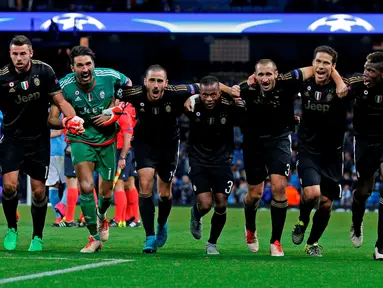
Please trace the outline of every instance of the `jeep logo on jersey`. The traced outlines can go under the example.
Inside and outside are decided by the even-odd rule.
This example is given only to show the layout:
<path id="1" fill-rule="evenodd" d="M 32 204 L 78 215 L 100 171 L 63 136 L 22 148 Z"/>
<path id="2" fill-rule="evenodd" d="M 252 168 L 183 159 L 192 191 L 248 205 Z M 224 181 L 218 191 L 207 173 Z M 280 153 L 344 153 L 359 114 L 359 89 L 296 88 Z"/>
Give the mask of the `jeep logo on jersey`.
<path id="1" fill-rule="evenodd" d="M 83 109 L 79 111 L 80 113 L 80 115 L 91 114 L 101 114 L 104 109 L 104 107 L 84 107 Z"/>
<path id="2" fill-rule="evenodd" d="M 29 86 L 28 81 L 24 81 L 22 82 L 21 83 L 21 87 L 23 90 L 27 90 Z"/>
<path id="3" fill-rule="evenodd" d="M 305 108 L 309 110 L 315 111 L 322 112 L 326 113 L 327 112 L 330 110 L 330 106 L 327 104 L 316 103 L 312 103 L 308 102 L 308 103 L 304 105 Z"/>
<path id="4" fill-rule="evenodd" d="M 26 96 L 17 95 L 17 99 L 15 101 L 16 104 L 26 103 L 30 101 L 39 99 L 40 97 L 40 93 L 38 92 L 34 92 L 36 93 L 29 94 Z"/>

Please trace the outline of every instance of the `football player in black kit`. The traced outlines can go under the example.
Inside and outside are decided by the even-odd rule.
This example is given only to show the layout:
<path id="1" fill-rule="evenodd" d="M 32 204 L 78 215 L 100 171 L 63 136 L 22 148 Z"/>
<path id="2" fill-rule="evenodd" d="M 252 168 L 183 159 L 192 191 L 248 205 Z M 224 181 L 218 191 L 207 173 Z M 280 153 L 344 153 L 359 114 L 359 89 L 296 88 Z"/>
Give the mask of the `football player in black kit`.
<path id="1" fill-rule="evenodd" d="M 200 94 L 191 97 L 195 98 L 194 110 L 186 113 L 190 121 L 190 126 L 188 142 L 189 142 L 189 161 L 190 165 L 189 176 L 191 180 L 196 198 L 196 202 L 191 210 L 190 230 L 195 239 L 201 239 L 202 229 L 202 217 L 210 211 L 214 198 L 214 213 L 211 220 L 210 238 L 206 244 L 206 254 L 220 254 L 216 248 L 216 244 L 226 222 L 226 213 L 228 198 L 232 190 L 234 182 L 231 166 L 233 158 L 234 146 L 234 126 L 238 126 L 239 122 L 240 116 L 244 111 L 244 104 L 240 101 L 234 101 L 230 95 L 221 94 L 219 82 L 214 76 L 206 76 L 200 80 Z"/>
<path id="2" fill-rule="evenodd" d="M 337 52 L 329 46 L 320 46 L 315 49 L 313 63 L 315 76 L 305 81 L 301 90 L 302 106 L 302 113 L 298 133 L 299 142 L 297 168 L 303 191 L 301 199 L 299 222 L 293 227 L 292 240 L 297 246 L 303 242 L 305 232 L 310 220 L 310 213 L 319 200 L 319 207 L 314 214 L 312 228 L 304 251 L 311 256 L 322 256 L 321 252 L 322 248 L 318 243 L 321 236 L 327 227 L 331 212 L 333 201 L 341 196 L 342 187 L 341 183 L 343 176 L 343 150 L 344 134 L 347 127 L 346 114 L 351 108 L 351 97 L 338 97 L 336 91 L 336 85 L 331 78 L 332 72 L 335 68 L 338 56 Z"/>
<path id="3" fill-rule="evenodd" d="M 159 65 L 152 65 L 146 70 L 144 85 L 124 89 L 122 93 L 122 100 L 131 103 L 137 111 L 138 121 L 134 129 L 134 137 L 132 144 L 135 152 L 136 168 L 139 175 L 140 196 L 139 203 L 140 212 L 146 235 L 146 239 L 143 253 L 156 253 L 158 247 L 163 247 L 166 243 L 168 232 L 167 220 L 171 210 L 172 202 L 171 184 L 178 160 L 179 138 L 179 130 L 177 117 L 184 113 L 184 103 L 191 96 L 199 92 L 199 84 L 177 85 L 168 85 L 167 73 L 165 69 Z M 154 230 L 154 219 L 155 209 L 152 196 L 154 177 L 157 173 L 157 178 L 159 199 L 158 208 L 157 231 L 156 236 Z M 231 89 L 220 83 L 221 88 L 230 93 Z"/>
<path id="4" fill-rule="evenodd" d="M 45 192 L 45 182 L 47 177 L 50 157 L 50 131 L 47 125 L 49 103 L 53 101 L 67 117 L 64 120 L 65 126 L 75 132 L 82 133 L 82 119 L 76 116 L 72 106 L 64 100 L 59 84 L 54 72 L 50 66 L 43 62 L 31 59 L 33 52 L 30 40 L 26 36 L 18 35 L 10 41 L 10 57 L 13 62 L 0 69 L 0 109 L 4 115 L 4 138 L 0 145 L 0 160 L 3 183 L 2 205 L 8 225 L 8 230 L 5 235 L 4 246 L 6 251 L 16 250 L 18 234 L 16 220 L 16 213 L 18 202 L 17 188 L 18 184 L 18 176 L 20 169 L 31 177 L 32 197 L 32 203 L 31 210 L 33 225 L 32 239 L 28 252 L 41 251 L 43 247 L 42 239 L 47 207 L 47 198 Z"/>
<path id="5" fill-rule="evenodd" d="M 137 111 L 138 121 L 134 129 L 134 137 L 132 144 L 135 152 L 136 168 L 139 175 L 140 196 L 139 205 L 142 220 L 146 235 L 146 241 L 142 253 L 155 253 L 158 247 L 162 247 L 167 239 L 167 221 L 171 208 L 172 201 L 171 184 L 178 160 L 179 138 L 179 131 L 177 117 L 184 112 L 184 102 L 192 95 L 199 92 L 199 88 L 197 84 L 183 85 L 168 85 L 166 69 L 158 65 L 152 65 L 147 71 L 143 86 L 137 86 L 126 89 L 122 94 L 122 99 L 132 104 Z M 152 195 L 154 179 L 156 172 L 157 177 L 159 200 L 158 206 L 157 233 L 155 236 L 154 223 L 155 208 Z"/>
<path id="6" fill-rule="evenodd" d="M 365 204 L 372 192 L 374 186 L 376 170 L 380 168 L 380 172 L 383 176 L 382 164 L 383 160 L 383 84 L 382 80 L 383 74 L 383 52 L 375 52 L 368 55 L 365 63 L 363 76 L 359 76 L 349 78 L 350 91 L 354 99 L 353 114 L 353 125 L 355 136 L 355 162 L 358 181 L 353 196 L 351 238 L 353 245 L 358 248 L 362 245 L 363 239 L 362 223 L 365 210 Z M 379 260 L 383 260 L 383 193 L 381 189 L 378 222 L 378 236 L 373 255 L 374 259 Z"/>
<path id="7" fill-rule="evenodd" d="M 254 76 L 256 80 L 256 85 L 250 85 L 242 82 L 240 95 L 246 104 L 245 122 L 242 128 L 244 139 L 244 160 L 248 189 L 248 193 L 244 199 L 246 226 L 246 241 L 248 249 L 252 252 L 258 252 L 259 246 L 256 230 L 256 214 L 258 206 L 263 194 L 264 180 L 270 175 L 272 190 L 271 212 L 272 226 L 272 233 L 270 241 L 270 256 L 285 256 L 280 242 L 285 222 L 288 205 L 285 190 L 290 169 L 291 153 L 291 129 L 295 124 L 293 103 L 295 94 L 299 91 L 303 82 L 314 75 L 313 66 L 297 69 L 279 76 L 275 63 L 267 58 L 256 63 Z M 339 85 L 339 89 L 347 88 L 336 71 L 332 75 Z"/>

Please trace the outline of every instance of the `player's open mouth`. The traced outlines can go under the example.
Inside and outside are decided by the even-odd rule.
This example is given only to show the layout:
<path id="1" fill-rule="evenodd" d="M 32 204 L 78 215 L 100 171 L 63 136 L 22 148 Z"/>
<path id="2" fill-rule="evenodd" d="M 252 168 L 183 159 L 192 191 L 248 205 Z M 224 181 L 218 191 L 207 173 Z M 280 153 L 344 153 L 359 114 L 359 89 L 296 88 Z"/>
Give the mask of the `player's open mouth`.
<path id="1" fill-rule="evenodd" d="M 364 85 L 368 87 L 369 86 L 371 85 L 371 80 L 368 78 L 364 78 Z"/>
<path id="2" fill-rule="evenodd" d="M 263 90 L 266 90 L 270 88 L 270 86 L 271 86 L 269 81 L 265 82 L 262 82 L 261 85 Z"/>
<path id="3" fill-rule="evenodd" d="M 316 74 L 319 79 L 324 79 L 326 76 L 326 72 L 324 71 L 317 71 Z"/>
<path id="4" fill-rule="evenodd" d="M 81 74 L 81 79 L 84 81 L 89 81 L 91 77 L 91 73 L 87 72 L 85 72 Z"/>
<path id="5" fill-rule="evenodd" d="M 159 90 L 152 90 L 152 93 L 153 97 L 157 98 L 159 96 L 160 92 Z"/>

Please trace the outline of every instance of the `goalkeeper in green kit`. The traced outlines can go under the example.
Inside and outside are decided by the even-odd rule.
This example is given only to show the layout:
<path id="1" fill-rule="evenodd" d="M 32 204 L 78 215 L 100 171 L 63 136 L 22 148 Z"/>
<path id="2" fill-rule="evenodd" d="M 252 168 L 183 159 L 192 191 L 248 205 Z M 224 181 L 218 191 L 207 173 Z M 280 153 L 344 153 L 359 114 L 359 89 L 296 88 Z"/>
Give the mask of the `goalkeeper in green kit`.
<path id="1" fill-rule="evenodd" d="M 88 47 L 76 46 L 70 52 L 71 69 L 74 73 L 69 74 L 59 81 L 65 98 L 73 106 L 77 115 L 83 119 L 85 132 L 79 136 L 67 131 L 67 139 L 71 147 L 72 158 L 80 188 L 80 204 L 90 233 L 89 242 L 80 252 L 85 253 L 92 253 L 102 249 L 102 242 L 108 241 L 109 231 L 108 220 L 105 213 L 112 202 L 112 189 L 116 166 L 116 150 L 115 143 L 118 127 L 116 122 L 124 110 L 124 102 L 114 108 L 114 96 L 116 90 L 132 85 L 130 79 L 115 70 L 94 67 L 94 53 Z M 93 194 L 93 190 L 95 186 L 93 175 L 94 169 L 98 172 L 101 179 L 99 193 L 100 191 L 99 201 L 97 210 Z"/>

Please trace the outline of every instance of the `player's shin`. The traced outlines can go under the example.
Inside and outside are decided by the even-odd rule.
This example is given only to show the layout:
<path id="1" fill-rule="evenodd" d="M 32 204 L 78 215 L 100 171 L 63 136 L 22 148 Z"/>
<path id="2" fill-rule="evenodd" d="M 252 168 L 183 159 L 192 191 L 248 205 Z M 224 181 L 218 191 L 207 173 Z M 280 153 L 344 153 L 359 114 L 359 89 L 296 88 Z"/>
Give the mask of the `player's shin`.
<path id="1" fill-rule="evenodd" d="M 304 223 L 303 224 L 306 228 L 310 220 L 310 215 L 312 210 L 315 206 L 317 204 L 318 198 L 320 194 L 319 185 L 317 185 L 313 186 L 305 187 L 304 190 L 303 194 L 301 198 L 300 209 L 300 213 L 299 220 Z"/>
<path id="2" fill-rule="evenodd" d="M 5 216 L 8 224 L 8 228 L 10 229 L 14 228 L 17 232 L 17 223 L 16 214 L 19 198 L 18 200 L 18 195 L 17 190 L 10 191 L 4 190 L 3 189 L 2 198 L 2 204 Z"/>
<path id="3" fill-rule="evenodd" d="M 146 237 L 155 235 L 154 228 L 154 224 L 155 208 L 153 200 L 152 194 L 149 195 L 145 194 L 140 194 L 139 199 L 139 206 L 141 217 L 142 222 L 146 233 Z"/>
<path id="4" fill-rule="evenodd" d="M 160 227 L 163 227 L 166 223 L 171 210 L 172 204 L 172 198 L 168 196 L 159 196 L 158 199 L 158 219 L 157 221 Z"/>
<path id="5" fill-rule="evenodd" d="M 44 195 L 43 199 L 37 199 L 34 197 L 32 197 L 32 203 L 31 210 L 33 225 L 33 230 L 32 239 L 37 236 L 38 238 L 42 239 L 43 233 L 43 229 L 45 224 L 45 220 L 47 211 L 47 206 L 48 200 L 46 196 L 47 195 Z"/>
<path id="6" fill-rule="evenodd" d="M 320 238 L 325 230 L 328 224 L 331 214 L 332 202 L 331 200 L 327 198 L 322 196 L 324 199 L 321 200 L 319 208 L 315 213 L 313 219 L 313 223 L 309 238 L 308 237 L 307 244 L 311 245 L 318 242 Z"/>
<path id="7" fill-rule="evenodd" d="M 352 222 L 354 229 L 358 229 L 360 230 L 360 228 L 362 224 L 365 211 L 366 207 L 366 203 L 368 199 L 372 192 L 373 182 L 374 184 L 374 180 L 373 178 L 366 181 L 359 180 L 356 188 L 353 192 L 352 213 Z M 358 233 L 360 235 L 360 231 L 357 231 Z"/>
<path id="8" fill-rule="evenodd" d="M 100 195 L 98 199 L 98 208 L 97 213 L 99 218 L 100 216 L 100 219 L 104 219 L 106 217 L 106 213 L 107 209 L 111 206 L 112 202 L 112 197 L 107 197 Z M 93 194 L 92 196 L 94 197 Z"/>
<path id="9" fill-rule="evenodd" d="M 250 198 L 249 194 L 247 194 L 244 199 L 244 208 L 246 225 L 246 229 L 251 232 L 254 233 L 256 230 L 256 215 L 258 207 L 260 202 L 260 198 Z"/>
<path id="10" fill-rule="evenodd" d="M 219 237 L 225 225 L 227 216 L 226 209 L 225 205 L 224 207 L 215 207 L 214 213 L 211 220 L 211 225 L 210 236 L 208 242 L 212 244 L 216 244 Z"/>
<path id="11" fill-rule="evenodd" d="M 272 234 L 270 242 L 270 244 L 272 244 L 276 241 L 281 241 L 281 238 L 285 223 L 288 205 L 287 199 L 280 201 L 278 201 L 273 198 L 271 202 L 271 209 L 270 207 L 272 226 Z"/>
<path id="12" fill-rule="evenodd" d="M 100 240 L 100 237 L 98 233 L 97 226 L 96 204 L 94 199 L 93 192 L 92 190 L 91 193 L 82 193 L 80 196 L 80 203 L 82 211 L 84 215 L 87 226 L 88 229 L 93 238 L 97 239 L 95 240 Z"/>
<path id="13" fill-rule="evenodd" d="M 98 217 L 102 220 L 106 217 L 106 213 L 107 209 L 111 206 L 112 202 L 112 192 L 113 182 L 111 181 L 106 181 L 102 179 L 101 181 L 101 185 L 100 194 L 98 198 L 98 206 L 97 213 Z"/>

